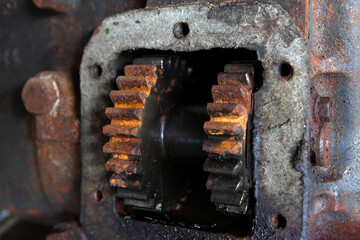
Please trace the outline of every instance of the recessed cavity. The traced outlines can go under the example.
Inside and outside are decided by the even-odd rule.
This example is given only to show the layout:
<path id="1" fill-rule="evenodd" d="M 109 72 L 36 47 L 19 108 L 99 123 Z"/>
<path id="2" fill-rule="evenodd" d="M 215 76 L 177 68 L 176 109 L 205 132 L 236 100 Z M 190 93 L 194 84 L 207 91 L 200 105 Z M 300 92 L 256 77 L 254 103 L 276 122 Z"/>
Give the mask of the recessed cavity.
<path id="1" fill-rule="evenodd" d="M 286 62 L 283 62 L 279 64 L 278 68 L 278 72 L 280 76 L 286 78 L 290 78 L 293 74 L 293 68 L 290 64 Z"/>
<path id="2" fill-rule="evenodd" d="M 103 199 L 103 195 L 101 191 L 99 190 L 98 190 L 93 194 L 93 198 L 94 202 L 99 202 Z"/>
<path id="3" fill-rule="evenodd" d="M 273 219 L 273 223 L 275 227 L 275 228 L 280 229 L 284 229 L 286 226 L 286 219 L 282 214 L 278 214 L 276 215 L 275 215 Z"/>
<path id="4" fill-rule="evenodd" d="M 96 64 L 95 64 L 90 68 L 90 72 L 92 76 L 92 77 L 97 78 L 99 78 L 102 74 L 102 69 L 100 65 Z"/>
<path id="5" fill-rule="evenodd" d="M 190 30 L 188 24 L 185 22 L 179 22 L 174 25 L 173 31 L 175 38 L 179 39 L 183 39 L 189 34 Z"/>

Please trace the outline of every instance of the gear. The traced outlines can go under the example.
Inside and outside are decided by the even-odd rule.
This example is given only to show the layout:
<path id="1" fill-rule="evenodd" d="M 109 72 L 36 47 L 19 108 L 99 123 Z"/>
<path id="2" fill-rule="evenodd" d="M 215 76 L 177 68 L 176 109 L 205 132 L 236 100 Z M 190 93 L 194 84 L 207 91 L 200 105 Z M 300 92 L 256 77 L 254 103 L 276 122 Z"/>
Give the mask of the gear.
<path id="1" fill-rule="evenodd" d="M 203 150 L 208 152 L 208 158 L 204 164 L 204 171 L 209 172 L 209 176 L 207 180 L 206 187 L 212 191 L 211 196 L 211 201 L 215 203 L 218 210 L 230 213 L 241 214 L 246 212 L 248 207 L 249 181 L 246 158 L 246 141 L 248 120 L 252 110 L 253 69 L 251 65 L 237 64 L 229 64 L 225 66 L 225 72 L 218 74 L 218 85 L 214 85 L 212 88 L 213 103 L 208 103 L 207 110 L 210 117 L 210 121 L 204 123 L 204 131 L 208 134 L 208 139 L 203 145 Z"/>
<path id="2" fill-rule="evenodd" d="M 105 114 L 112 122 L 103 128 L 103 133 L 110 136 L 110 141 L 103 146 L 103 152 L 112 154 L 111 158 L 106 162 L 105 167 L 107 171 L 114 172 L 110 179 L 111 185 L 125 190 L 121 192 L 124 198 L 136 199 L 134 201 L 145 201 L 147 204 L 138 202 L 133 204 L 134 205 L 153 207 L 153 204 L 146 201 L 148 198 L 146 188 L 144 192 L 144 187 L 141 181 L 143 177 L 143 172 L 139 164 L 141 159 L 140 144 L 140 131 L 143 121 L 143 114 L 146 102 L 162 71 L 155 65 L 128 65 L 124 68 L 125 76 L 119 76 L 116 81 L 119 91 L 111 91 L 110 97 L 115 106 L 111 108 L 106 108 Z"/>

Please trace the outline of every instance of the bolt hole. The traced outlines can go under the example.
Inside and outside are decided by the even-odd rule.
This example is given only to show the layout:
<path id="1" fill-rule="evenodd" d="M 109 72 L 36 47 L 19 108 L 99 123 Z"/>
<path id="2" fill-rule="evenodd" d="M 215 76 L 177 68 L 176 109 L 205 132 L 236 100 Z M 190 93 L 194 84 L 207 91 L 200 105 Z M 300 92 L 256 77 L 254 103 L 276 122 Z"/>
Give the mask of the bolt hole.
<path id="1" fill-rule="evenodd" d="M 99 190 L 97 190 L 93 195 L 94 202 L 98 202 L 97 203 L 101 201 L 103 199 L 103 195 L 101 191 Z"/>
<path id="2" fill-rule="evenodd" d="M 102 69 L 100 65 L 96 64 L 92 66 L 90 70 L 91 71 L 91 75 L 95 78 L 99 78 L 102 74 Z"/>
<path id="3" fill-rule="evenodd" d="M 190 30 L 188 24 L 185 22 L 180 22 L 175 24 L 173 30 L 174 36 L 178 39 L 183 39 L 189 34 Z"/>
<path id="4" fill-rule="evenodd" d="M 312 166 L 316 166 L 317 164 L 316 159 L 316 155 L 314 151 L 310 151 L 310 164 L 311 162 Z"/>
<path id="5" fill-rule="evenodd" d="M 278 229 L 284 229 L 286 226 L 286 219 L 283 215 L 279 214 L 278 214 L 274 216 L 273 221 L 274 226 Z"/>
<path id="6" fill-rule="evenodd" d="M 285 78 L 290 78 L 293 74 L 293 68 L 290 64 L 286 62 L 281 62 L 283 63 L 280 63 L 278 67 L 278 71 L 279 75 Z"/>

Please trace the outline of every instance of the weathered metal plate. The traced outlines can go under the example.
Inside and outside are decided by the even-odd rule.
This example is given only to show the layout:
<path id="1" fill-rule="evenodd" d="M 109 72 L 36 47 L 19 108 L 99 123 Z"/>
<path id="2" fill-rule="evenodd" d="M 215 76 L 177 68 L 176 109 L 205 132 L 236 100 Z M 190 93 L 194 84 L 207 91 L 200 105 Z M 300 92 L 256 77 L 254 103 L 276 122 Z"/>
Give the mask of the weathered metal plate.
<path id="1" fill-rule="evenodd" d="M 174 234 L 174 228 L 169 226 L 143 223 L 118 218 L 113 211 L 114 194 L 108 183 L 108 178 L 104 166 L 107 157 L 102 152 L 102 146 L 106 140 L 101 129 L 105 120 L 104 110 L 108 103 L 107 97 L 114 84 L 118 69 L 117 59 L 120 53 L 127 50 L 146 49 L 182 51 L 192 51 L 217 48 L 246 48 L 257 51 L 259 60 L 262 64 L 264 82 L 262 87 L 255 95 L 254 118 L 254 148 L 256 195 L 256 218 L 254 239 L 277 238 L 299 239 L 301 235 L 306 236 L 307 230 L 306 195 L 306 162 L 308 154 L 308 139 L 307 128 L 309 101 L 309 72 L 307 44 L 300 31 L 285 11 L 279 5 L 265 1 L 246 1 L 236 2 L 209 5 L 201 4 L 135 11 L 107 18 L 94 33 L 85 50 L 81 66 L 81 108 L 82 134 L 81 138 L 82 164 L 82 199 L 81 220 L 84 230 L 90 239 L 107 238 L 112 239 L 149 237 L 159 239 L 164 237 L 151 233 L 162 228 Z M 180 39 L 173 36 L 174 25 L 179 22 L 187 22 L 190 30 L 186 38 Z M 278 68 L 285 61 L 293 67 L 292 77 L 279 76 Z M 277 228 L 273 221 L 279 214 L 286 219 L 286 228 Z M 101 190 L 103 197 L 101 201 L 94 201 L 94 194 Z M 196 233 L 192 230 L 182 230 L 180 234 L 186 233 L 188 237 Z M 94 65 L 96 69 L 102 68 L 100 76 L 93 73 Z M 205 233 L 204 237 L 211 237 Z M 138 236 L 131 233 L 137 232 Z"/>

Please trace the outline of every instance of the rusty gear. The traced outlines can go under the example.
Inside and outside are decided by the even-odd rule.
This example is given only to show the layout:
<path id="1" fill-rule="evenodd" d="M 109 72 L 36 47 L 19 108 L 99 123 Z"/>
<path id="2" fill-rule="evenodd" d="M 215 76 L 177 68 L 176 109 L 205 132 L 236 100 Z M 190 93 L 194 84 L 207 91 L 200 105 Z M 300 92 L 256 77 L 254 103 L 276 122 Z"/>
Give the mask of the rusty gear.
<path id="1" fill-rule="evenodd" d="M 212 190 L 211 197 L 211 201 L 215 203 L 218 210 L 231 213 L 243 213 L 247 211 L 248 203 L 249 184 L 247 175 L 246 150 L 246 135 L 249 116 L 252 110 L 252 92 L 253 84 L 252 69 L 251 65 L 233 64 L 225 65 L 225 72 L 218 74 L 218 85 L 214 85 L 212 88 L 213 103 L 208 103 L 207 110 L 210 117 L 210 121 L 204 123 L 204 131 L 209 135 L 208 139 L 203 145 L 203 150 L 209 153 L 208 158 L 204 165 L 204 170 L 210 173 L 206 185 L 209 190 Z"/>
<path id="2" fill-rule="evenodd" d="M 126 76 L 119 76 L 116 81 L 119 91 L 111 91 L 110 97 L 115 106 L 111 108 L 106 108 L 105 114 L 112 122 L 103 128 L 103 133 L 110 136 L 110 141 L 104 145 L 103 150 L 106 153 L 112 153 L 111 158 L 106 162 L 105 166 L 106 170 L 114 172 L 110 179 L 111 185 L 117 187 L 127 190 L 131 194 L 132 190 L 136 192 L 143 188 L 141 185 L 141 180 L 143 176 L 143 171 L 139 168 L 140 156 L 140 137 L 139 133 L 142 125 L 143 113 L 147 99 L 161 72 L 156 65 L 127 65 L 124 70 Z"/>

